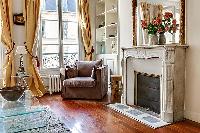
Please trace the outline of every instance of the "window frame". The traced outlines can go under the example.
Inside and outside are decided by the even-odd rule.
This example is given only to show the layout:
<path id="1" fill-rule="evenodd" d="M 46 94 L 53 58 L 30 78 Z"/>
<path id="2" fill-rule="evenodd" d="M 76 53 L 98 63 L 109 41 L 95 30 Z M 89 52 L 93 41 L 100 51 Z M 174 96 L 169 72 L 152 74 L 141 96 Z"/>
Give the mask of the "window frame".
<path id="1" fill-rule="evenodd" d="M 43 44 L 42 39 L 42 22 L 43 20 L 47 20 L 49 19 L 42 19 L 42 13 L 41 13 L 40 17 L 40 21 L 39 36 L 39 51 L 38 55 L 40 59 L 41 63 L 40 68 L 41 73 L 45 72 L 46 74 L 46 71 L 59 72 L 59 69 L 63 67 L 64 67 L 64 55 L 67 54 L 77 54 L 78 60 L 80 59 L 80 53 L 79 36 L 79 29 L 78 12 L 78 0 L 76 0 L 76 12 L 66 12 L 62 11 L 62 0 L 57 0 L 57 9 L 56 13 L 58 14 L 58 30 L 59 31 L 58 36 L 58 44 L 53 44 L 55 43 L 49 44 Z M 59 57 L 59 67 L 57 68 L 45 68 L 41 65 L 43 65 L 43 62 L 42 57 L 43 59 L 42 46 L 44 45 L 58 45 L 59 49 L 58 55 Z M 78 41 L 75 43 L 64 43 L 65 41 L 63 40 L 68 40 L 64 38 L 63 31 L 63 22 L 73 22 L 77 23 L 77 40 L 76 40 L 73 42 Z M 78 51 L 75 53 L 64 53 L 64 46 L 67 45 L 74 45 L 78 46 Z M 76 20 L 78 21 L 63 20 L 63 13 L 69 13 L 76 14 Z M 73 40 L 74 39 L 68 38 L 69 40 Z M 49 20 L 51 21 L 57 21 L 57 20 Z M 50 12 L 52 11 L 48 11 L 46 12 Z M 49 53 L 45 53 L 45 55 L 47 54 Z M 52 54 L 54 53 L 50 53 L 48 54 Z M 42 12 L 42 10 L 40 11 Z"/>

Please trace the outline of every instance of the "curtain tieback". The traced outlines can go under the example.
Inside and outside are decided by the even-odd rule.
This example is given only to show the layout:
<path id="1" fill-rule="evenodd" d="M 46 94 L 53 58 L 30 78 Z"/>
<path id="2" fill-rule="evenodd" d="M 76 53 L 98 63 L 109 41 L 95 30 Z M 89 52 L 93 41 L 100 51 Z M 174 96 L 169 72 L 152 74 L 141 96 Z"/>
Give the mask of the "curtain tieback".
<path id="1" fill-rule="evenodd" d="M 28 49 L 26 45 L 25 44 L 25 48 L 27 52 L 30 56 L 36 60 L 36 66 L 39 67 L 40 67 L 40 62 L 38 56 L 35 56 L 32 54 L 31 53 Z M 26 44 L 26 42 L 23 43 Z"/>
<path id="2" fill-rule="evenodd" d="M 11 49 L 7 49 L 7 52 L 4 54 L 8 55 L 13 51 L 15 46 L 15 42 L 12 41 L 13 45 Z"/>
<path id="3" fill-rule="evenodd" d="M 90 54 L 94 53 L 94 49 L 92 45 L 92 48 L 90 52 L 89 53 L 85 50 L 86 55 L 92 55 Z"/>

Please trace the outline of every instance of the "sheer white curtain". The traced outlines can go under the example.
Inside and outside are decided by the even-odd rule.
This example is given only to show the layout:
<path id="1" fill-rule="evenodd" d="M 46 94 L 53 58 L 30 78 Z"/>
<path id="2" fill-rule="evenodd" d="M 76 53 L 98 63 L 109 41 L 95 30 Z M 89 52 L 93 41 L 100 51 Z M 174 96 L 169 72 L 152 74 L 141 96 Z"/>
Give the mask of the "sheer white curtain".
<path id="1" fill-rule="evenodd" d="M 5 53 L 5 49 L 4 45 L 1 44 L 3 42 L 0 41 L 0 87 L 3 87 L 3 69 L 4 61 L 5 55 L 4 57 Z M 1 34 L 2 24 L 0 24 L 0 39 L 1 41 Z M 0 23 L 1 21 L 1 16 L 0 18 Z"/>
<path id="2" fill-rule="evenodd" d="M 4 54 L 6 54 L 4 53 L 5 52 L 5 49 L 4 46 L 2 44 L 0 44 L 0 78 L 2 78 L 3 77 L 3 73 L 2 73 L 3 72 L 3 64 L 4 64 Z M 1 42 L 0 42 L 1 43 Z"/>

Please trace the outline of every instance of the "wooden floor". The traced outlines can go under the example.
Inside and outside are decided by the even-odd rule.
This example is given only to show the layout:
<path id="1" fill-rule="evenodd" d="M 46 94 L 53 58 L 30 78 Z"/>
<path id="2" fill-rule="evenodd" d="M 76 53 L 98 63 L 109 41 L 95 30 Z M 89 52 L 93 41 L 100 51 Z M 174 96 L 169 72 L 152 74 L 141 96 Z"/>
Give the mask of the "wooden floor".
<path id="1" fill-rule="evenodd" d="M 48 96 L 50 95 L 45 95 L 45 96 L 39 99 L 42 105 L 49 105 L 52 110 L 59 116 L 63 119 L 68 128 L 74 133 L 200 133 L 200 124 L 187 120 L 180 122 L 161 128 L 155 130 L 138 122 L 133 120 L 114 111 L 106 107 L 105 105 L 109 100 L 105 98 L 103 101 L 96 101 L 74 100 L 62 100 L 62 99 L 59 94 L 55 94 L 55 95 Z"/>

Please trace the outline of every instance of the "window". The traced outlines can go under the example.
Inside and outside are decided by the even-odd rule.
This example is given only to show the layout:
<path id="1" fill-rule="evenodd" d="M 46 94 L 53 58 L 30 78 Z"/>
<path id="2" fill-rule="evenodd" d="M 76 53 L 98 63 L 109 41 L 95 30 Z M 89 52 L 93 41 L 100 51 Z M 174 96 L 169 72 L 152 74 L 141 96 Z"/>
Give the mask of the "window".
<path id="1" fill-rule="evenodd" d="M 56 0 L 45 0 L 45 10 L 50 11 L 56 11 Z"/>
<path id="2" fill-rule="evenodd" d="M 78 44 L 78 24 L 76 8 L 76 4 L 77 4 L 76 0 L 62 0 L 62 2 L 59 0 L 43 0 L 43 2 L 41 14 L 41 43 L 42 45 L 41 52 L 42 66 L 41 64 L 42 69 L 54 68 L 58 68 L 63 65 L 70 65 L 74 63 L 78 58 L 79 47 Z"/>
<path id="3" fill-rule="evenodd" d="M 74 0 L 62 0 L 63 13 L 64 12 L 76 12 L 76 1 Z"/>

